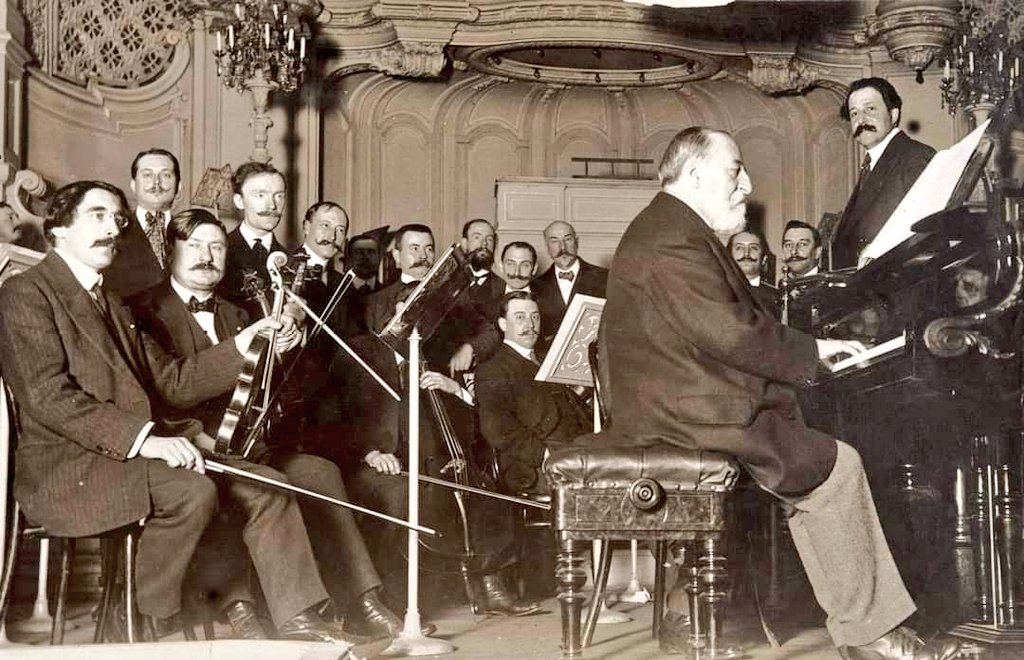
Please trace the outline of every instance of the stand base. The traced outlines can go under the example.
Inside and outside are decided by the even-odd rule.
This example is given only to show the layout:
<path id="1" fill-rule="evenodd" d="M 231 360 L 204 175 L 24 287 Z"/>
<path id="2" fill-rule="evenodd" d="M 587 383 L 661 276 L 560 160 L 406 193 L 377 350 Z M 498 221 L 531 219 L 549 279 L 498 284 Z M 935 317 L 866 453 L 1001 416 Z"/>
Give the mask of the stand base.
<path id="1" fill-rule="evenodd" d="M 999 645 L 1024 644 L 1024 628 L 1001 628 L 991 624 L 969 622 L 954 627 L 949 634 L 958 637 L 988 644 Z"/>
<path id="2" fill-rule="evenodd" d="M 610 609 L 602 603 L 602 607 L 598 615 L 597 623 L 602 625 L 615 624 L 619 624 L 631 622 L 633 618 L 627 614 Z"/>
<path id="3" fill-rule="evenodd" d="M 385 657 L 405 657 L 439 655 L 453 653 L 456 647 L 446 640 L 442 639 L 427 637 L 421 634 L 407 635 L 403 632 L 400 636 L 393 641 L 390 646 L 380 654 Z"/>
<path id="4" fill-rule="evenodd" d="M 646 604 L 652 600 L 650 593 L 641 584 L 631 582 L 626 589 L 618 598 L 619 602 L 624 602 L 638 604 Z"/>
<path id="5" fill-rule="evenodd" d="M 50 633 L 53 623 L 53 619 L 49 615 L 43 616 L 38 616 L 34 615 L 26 619 L 10 622 L 9 627 L 12 631 L 16 631 L 22 633 Z M 76 626 L 66 622 L 65 630 L 71 629 Z"/>

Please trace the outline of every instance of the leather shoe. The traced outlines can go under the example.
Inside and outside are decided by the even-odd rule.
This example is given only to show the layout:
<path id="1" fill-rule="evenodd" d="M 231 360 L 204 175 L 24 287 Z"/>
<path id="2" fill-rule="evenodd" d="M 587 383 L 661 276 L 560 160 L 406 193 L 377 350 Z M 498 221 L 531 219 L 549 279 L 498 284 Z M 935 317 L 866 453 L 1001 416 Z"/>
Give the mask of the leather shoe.
<path id="1" fill-rule="evenodd" d="M 375 640 L 370 638 L 343 631 L 340 626 L 324 621 L 319 615 L 314 608 L 308 608 L 278 626 L 279 638 L 290 640 L 311 641 L 352 646 L 367 644 Z"/>
<path id="2" fill-rule="evenodd" d="M 238 600 L 233 602 L 223 610 L 231 626 L 233 635 L 236 639 L 259 640 L 269 639 L 260 621 L 259 617 L 252 603 L 247 601 Z"/>
<path id="3" fill-rule="evenodd" d="M 516 600 L 506 586 L 499 574 L 491 574 L 482 576 L 483 598 L 485 602 L 485 614 L 492 615 L 519 617 L 539 613 L 543 610 L 538 603 L 530 602 L 521 603 Z"/>
<path id="4" fill-rule="evenodd" d="M 400 635 L 404 627 L 402 619 L 386 606 L 380 598 L 379 589 L 370 589 L 361 595 L 350 607 L 345 620 L 344 630 L 376 639 L 381 639 L 386 637 L 395 638 Z M 422 635 L 428 636 L 436 632 L 436 627 L 432 624 L 425 624 L 422 628 Z"/>
<path id="5" fill-rule="evenodd" d="M 863 645 L 840 647 L 839 652 L 847 660 L 950 660 L 959 654 L 960 646 L 956 640 L 936 640 L 926 644 L 911 628 L 899 626 L 871 643 Z"/>

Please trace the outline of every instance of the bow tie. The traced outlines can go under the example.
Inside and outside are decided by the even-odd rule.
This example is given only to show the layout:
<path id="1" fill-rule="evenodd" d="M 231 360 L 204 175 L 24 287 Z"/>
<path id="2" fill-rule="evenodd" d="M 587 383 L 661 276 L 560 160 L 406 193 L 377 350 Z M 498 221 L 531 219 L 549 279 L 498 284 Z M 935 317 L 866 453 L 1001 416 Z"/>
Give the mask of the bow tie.
<path id="1" fill-rule="evenodd" d="M 188 302 L 187 305 L 189 312 L 194 314 L 200 312 L 204 312 L 215 313 L 217 308 L 217 301 L 212 297 L 200 302 L 196 297 L 192 296 Z"/>
<path id="2" fill-rule="evenodd" d="M 313 265 L 307 267 L 307 272 L 312 279 L 321 280 L 324 272 L 324 267 L 321 265 Z"/>
<path id="3" fill-rule="evenodd" d="M 558 271 L 556 276 L 560 279 L 564 279 L 571 282 L 575 279 L 575 275 L 573 271 Z"/>
<path id="4" fill-rule="evenodd" d="M 486 282 L 488 275 L 482 275 L 477 277 L 472 281 L 471 286 L 475 287 L 477 286 L 481 286 Z"/>

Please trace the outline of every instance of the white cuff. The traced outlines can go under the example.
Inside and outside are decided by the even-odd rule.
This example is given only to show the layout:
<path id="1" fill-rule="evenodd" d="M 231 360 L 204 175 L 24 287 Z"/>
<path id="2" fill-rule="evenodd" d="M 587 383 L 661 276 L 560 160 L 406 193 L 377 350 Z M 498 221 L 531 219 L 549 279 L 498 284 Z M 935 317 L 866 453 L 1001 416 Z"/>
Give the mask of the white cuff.
<path id="1" fill-rule="evenodd" d="M 126 456 L 127 459 L 135 458 L 138 454 L 145 440 L 149 437 L 150 433 L 155 426 L 155 422 L 149 421 L 143 426 Z"/>

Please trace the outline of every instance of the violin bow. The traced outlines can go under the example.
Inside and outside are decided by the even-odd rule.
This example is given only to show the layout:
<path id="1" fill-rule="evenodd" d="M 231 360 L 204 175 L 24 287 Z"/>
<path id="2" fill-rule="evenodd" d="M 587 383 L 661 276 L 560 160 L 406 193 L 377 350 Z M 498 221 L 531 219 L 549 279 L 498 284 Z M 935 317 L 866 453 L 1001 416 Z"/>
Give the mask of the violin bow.
<path id="1" fill-rule="evenodd" d="M 493 491 L 420 474 L 419 480 L 426 483 L 447 487 L 457 491 L 461 491 L 473 494 L 500 500 L 523 506 L 538 508 L 544 510 L 550 510 L 552 504 L 504 494 Z M 398 476 L 408 478 L 410 474 L 406 471 L 401 471 L 394 476 Z"/>

